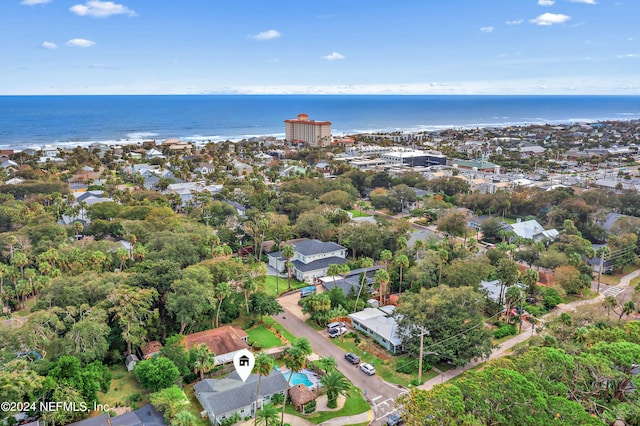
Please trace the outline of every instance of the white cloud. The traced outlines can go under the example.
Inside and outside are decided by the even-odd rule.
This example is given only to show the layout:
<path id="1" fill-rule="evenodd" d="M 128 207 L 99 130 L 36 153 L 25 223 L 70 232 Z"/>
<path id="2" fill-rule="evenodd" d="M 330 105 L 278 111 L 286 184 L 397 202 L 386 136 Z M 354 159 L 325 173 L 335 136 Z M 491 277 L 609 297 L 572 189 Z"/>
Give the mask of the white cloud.
<path id="1" fill-rule="evenodd" d="M 570 0 L 571 2 L 576 3 L 581 3 L 593 5 L 599 4 L 594 0 Z"/>
<path id="2" fill-rule="evenodd" d="M 538 0 L 538 4 L 542 6 L 552 6 L 555 2 L 555 0 Z"/>
<path id="3" fill-rule="evenodd" d="M 32 5 L 45 4 L 50 2 L 52 0 L 22 0 L 20 4 L 25 5 L 31 6 Z"/>
<path id="4" fill-rule="evenodd" d="M 480 30 L 481 32 L 486 33 L 492 33 L 495 29 L 495 28 L 491 26 L 486 26 L 488 27 L 481 27 Z"/>
<path id="5" fill-rule="evenodd" d="M 519 19 L 519 20 L 506 21 L 505 23 L 508 25 L 518 25 L 522 24 L 524 20 L 523 19 Z"/>
<path id="6" fill-rule="evenodd" d="M 42 48 L 47 49 L 55 49 L 58 47 L 55 43 L 47 41 L 44 41 L 41 45 Z"/>
<path id="7" fill-rule="evenodd" d="M 123 15 L 134 16 L 137 14 L 132 10 L 121 4 L 117 4 L 111 1 L 89 0 L 84 5 L 80 4 L 74 5 L 69 10 L 79 16 L 87 16 L 99 18 L 110 17 L 108 16 L 123 14 Z"/>
<path id="8" fill-rule="evenodd" d="M 330 61 L 336 60 L 340 60 L 345 59 L 345 56 L 337 52 L 334 52 L 329 55 L 324 56 L 323 59 Z"/>
<path id="9" fill-rule="evenodd" d="M 281 37 L 281 33 L 276 30 L 271 29 L 271 30 L 264 31 L 257 34 L 248 36 L 250 38 L 261 41 L 275 39 Z"/>
<path id="10" fill-rule="evenodd" d="M 76 39 L 71 39 L 66 42 L 65 45 L 69 47 L 78 47 L 87 48 L 92 46 L 96 43 L 90 40 L 78 38 L 74 38 Z"/>
<path id="11" fill-rule="evenodd" d="M 530 20 L 531 23 L 542 26 L 549 26 L 555 24 L 563 23 L 571 19 L 570 16 L 564 15 L 565 14 L 544 13 L 535 18 Z"/>
<path id="12" fill-rule="evenodd" d="M 627 54 L 619 55 L 617 57 L 618 59 L 631 58 L 636 58 L 640 57 L 640 55 L 639 54 L 629 53 L 631 54 Z"/>

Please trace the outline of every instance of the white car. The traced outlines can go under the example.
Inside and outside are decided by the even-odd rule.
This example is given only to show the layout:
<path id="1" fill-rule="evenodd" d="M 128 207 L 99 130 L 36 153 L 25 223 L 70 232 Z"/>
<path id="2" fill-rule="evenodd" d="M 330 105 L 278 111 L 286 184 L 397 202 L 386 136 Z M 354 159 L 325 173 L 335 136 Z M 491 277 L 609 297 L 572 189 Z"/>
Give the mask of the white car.
<path id="1" fill-rule="evenodd" d="M 330 338 L 334 338 L 346 333 L 347 333 L 347 328 L 345 327 L 334 327 L 328 331 L 328 334 Z"/>
<path id="2" fill-rule="evenodd" d="M 368 375 L 370 376 L 375 375 L 375 370 L 374 366 L 368 363 L 364 363 L 360 365 L 360 369 Z"/>

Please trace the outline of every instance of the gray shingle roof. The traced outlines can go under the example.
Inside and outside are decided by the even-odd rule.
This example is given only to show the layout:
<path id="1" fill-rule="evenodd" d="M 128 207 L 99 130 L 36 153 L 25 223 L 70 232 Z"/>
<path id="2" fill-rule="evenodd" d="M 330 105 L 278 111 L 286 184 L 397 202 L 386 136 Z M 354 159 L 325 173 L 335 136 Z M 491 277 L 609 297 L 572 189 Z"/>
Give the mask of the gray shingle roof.
<path id="1" fill-rule="evenodd" d="M 252 404 L 255 400 L 258 380 L 258 375 L 252 374 L 244 383 L 239 377 L 236 371 L 221 379 L 206 379 L 195 384 L 194 390 L 198 399 L 205 410 L 211 415 L 217 416 L 234 411 Z M 281 372 L 274 370 L 267 376 L 262 377 L 260 384 L 260 397 L 280 392 L 285 392 L 289 386 L 286 380 Z"/>
<path id="2" fill-rule="evenodd" d="M 293 261 L 295 269 L 302 272 L 306 272 L 323 269 L 327 267 L 332 264 L 340 264 L 347 263 L 347 259 L 336 257 L 329 257 L 327 258 L 321 259 L 304 264 L 298 260 Z"/>
<path id="3" fill-rule="evenodd" d="M 313 255 L 323 253 L 332 252 L 338 250 L 342 250 L 346 248 L 333 242 L 323 242 L 314 238 L 313 240 L 309 240 L 297 242 L 293 244 L 295 251 L 305 256 Z"/>

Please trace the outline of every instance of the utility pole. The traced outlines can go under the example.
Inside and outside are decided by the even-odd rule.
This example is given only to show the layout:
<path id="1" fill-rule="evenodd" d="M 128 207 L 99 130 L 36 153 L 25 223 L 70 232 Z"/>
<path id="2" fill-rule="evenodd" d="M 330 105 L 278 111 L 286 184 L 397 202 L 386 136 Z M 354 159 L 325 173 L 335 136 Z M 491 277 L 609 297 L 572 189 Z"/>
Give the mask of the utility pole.
<path id="1" fill-rule="evenodd" d="M 429 331 L 424 329 L 423 327 L 420 327 L 421 332 L 420 337 L 420 342 L 419 361 L 418 382 L 419 386 L 421 384 L 422 380 L 422 375 L 423 355 L 423 350 L 424 336 L 425 334 L 429 335 Z"/>

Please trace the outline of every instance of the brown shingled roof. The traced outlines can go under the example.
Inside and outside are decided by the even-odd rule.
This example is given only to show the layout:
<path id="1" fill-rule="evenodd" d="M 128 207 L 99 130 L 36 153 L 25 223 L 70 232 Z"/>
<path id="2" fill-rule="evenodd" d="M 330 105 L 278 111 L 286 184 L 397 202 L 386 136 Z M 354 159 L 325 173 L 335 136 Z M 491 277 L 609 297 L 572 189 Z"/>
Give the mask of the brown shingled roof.
<path id="1" fill-rule="evenodd" d="M 226 326 L 187 335 L 182 341 L 187 350 L 204 343 L 215 355 L 221 355 L 248 348 L 246 341 L 248 336 L 246 332 L 237 326 Z"/>

